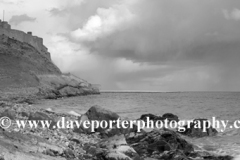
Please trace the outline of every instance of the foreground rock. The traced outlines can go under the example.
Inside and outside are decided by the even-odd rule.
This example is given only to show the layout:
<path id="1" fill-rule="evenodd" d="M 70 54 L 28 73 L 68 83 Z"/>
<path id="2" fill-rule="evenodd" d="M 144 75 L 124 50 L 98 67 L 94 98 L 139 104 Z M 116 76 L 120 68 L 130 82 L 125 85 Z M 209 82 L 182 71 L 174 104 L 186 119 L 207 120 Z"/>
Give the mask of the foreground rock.
<path id="1" fill-rule="evenodd" d="M 85 114 L 89 119 L 90 120 L 96 120 L 101 121 L 106 120 L 104 121 L 116 120 L 121 117 L 117 114 L 109 110 L 108 110 L 96 105 L 96 106 L 91 107 Z"/>
<path id="2" fill-rule="evenodd" d="M 186 135 L 192 137 L 198 137 L 198 138 L 200 137 L 213 136 L 217 135 L 218 131 L 214 128 L 207 122 L 207 119 L 195 119 L 190 125 L 190 127 L 186 125 L 185 127 L 184 125 L 185 131 L 186 132 L 180 132 L 181 134 Z M 204 125 L 205 123 L 206 131 L 202 130 L 204 129 Z M 209 126 L 211 127 L 208 127 Z"/>
<path id="3" fill-rule="evenodd" d="M 162 115 L 162 117 L 165 121 L 166 118 L 170 123 L 170 121 L 174 121 L 178 122 L 179 120 L 178 116 L 171 113 L 164 113 L 166 114 Z"/>
<path id="4" fill-rule="evenodd" d="M 150 121 L 151 120 L 155 122 L 157 121 L 161 121 L 168 120 L 168 122 L 174 121 L 178 122 L 179 120 L 178 116 L 171 113 L 166 113 L 161 116 L 157 116 L 153 114 L 149 113 L 150 114 L 146 114 L 140 115 L 142 116 L 138 119 L 145 121 L 146 123 L 148 117 Z"/>
<path id="5" fill-rule="evenodd" d="M 174 154 L 173 158 L 176 157 L 186 158 L 187 155 L 194 151 L 193 146 L 183 139 L 175 132 L 170 130 L 163 129 L 161 130 L 154 130 L 148 133 L 138 134 L 137 136 L 129 137 L 127 141 L 141 156 L 145 157 L 158 158 L 162 158 L 164 157 L 166 152 L 174 152 Z"/>
<path id="6" fill-rule="evenodd" d="M 181 137 L 180 134 L 174 131 L 165 129 L 155 130 L 148 132 L 141 131 L 140 133 L 136 133 L 136 125 L 132 128 L 117 128 L 115 124 L 112 128 L 102 129 L 95 133 L 91 133 L 80 125 L 79 132 L 75 132 L 75 129 L 56 129 L 30 128 L 20 129 L 13 125 L 7 129 L 0 129 L 0 160 L 50 160 L 161 160 L 198 160 L 202 159 L 207 160 L 229 160 L 233 158 L 230 156 L 217 156 L 206 152 L 194 151 L 193 145 L 188 142 Z M 84 121 L 89 120 L 104 120 L 106 121 L 119 119 L 119 115 L 115 113 L 98 106 L 94 106 L 81 116 L 62 113 L 57 113 L 51 110 L 36 109 L 26 104 L 18 104 L 0 103 L 0 115 L 7 116 L 12 116 L 13 119 L 23 119 L 35 120 L 46 119 L 55 121 L 65 116 L 66 120 L 80 120 Z"/>

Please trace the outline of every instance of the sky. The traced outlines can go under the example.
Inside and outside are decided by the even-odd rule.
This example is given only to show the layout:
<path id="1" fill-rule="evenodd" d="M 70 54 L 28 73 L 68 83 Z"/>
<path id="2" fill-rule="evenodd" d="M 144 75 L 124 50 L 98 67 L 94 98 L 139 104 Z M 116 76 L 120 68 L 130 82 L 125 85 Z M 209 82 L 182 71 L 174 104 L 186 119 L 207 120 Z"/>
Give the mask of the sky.
<path id="1" fill-rule="evenodd" d="M 52 61 L 60 68 L 62 72 L 70 72 L 94 84 L 101 84 L 101 90 L 110 90 L 157 91 L 163 92 L 182 91 L 240 91 L 240 0 L 0 0 L 0 10 L 5 10 L 5 18 L 12 26 L 12 28 L 25 31 L 31 31 L 36 35 L 44 39 L 44 44 L 48 49 L 51 54 Z"/>

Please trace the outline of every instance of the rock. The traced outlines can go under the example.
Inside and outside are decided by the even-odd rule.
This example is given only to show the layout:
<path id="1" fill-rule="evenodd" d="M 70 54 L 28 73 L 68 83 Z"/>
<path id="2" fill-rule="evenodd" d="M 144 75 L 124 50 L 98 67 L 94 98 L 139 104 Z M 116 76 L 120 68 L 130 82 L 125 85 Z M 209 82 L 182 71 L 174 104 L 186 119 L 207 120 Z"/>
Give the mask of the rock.
<path id="1" fill-rule="evenodd" d="M 75 138 L 71 138 L 70 141 L 75 142 L 77 144 L 81 144 L 81 141 Z"/>
<path id="2" fill-rule="evenodd" d="M 97 153 L 97 149 L 98 150 L 95 146 L 91 146 L 87 148 L 87 154 L 94 155 L 98 154 Z"/>
<path id="3" fill-rule="evenodd" d="M 178 150 L 176 151 L 171 151 L 162 153 L 164 154 L 157 155 L 153 156 L 156 158 L 166 160 L 190 160 L 185 154 Z"/>
<path id="4" fill-rule="evenodd" d="M 157 120 L 159 123 L 159 121 L 163 121 L 165 119 L 163 117 L 154 115 L 152 114 L 145 114 L 141 115 L 141 116 L 139 120 L 141 120 L 147 123 L 148 121 L 147 122 L 147 117 L 149 117 L 149 123 L 147 124 L 151 125 L 151 121 L 155 124 L 156 124 Z M 155 125 L 153 126 L 156 127 Z M 148 129 L 150 129 L 149 127 Z"/>
<path id="5" fill-rule="evenodd" d="M 137 125 L 133 124 L 133 127 L 130 127 L 130 124 L 127 128 L 118 128 L 116 124 L 114 125 L 112 126 L 114 127 L 104 130 L 103 130 L 100 132 L 102 137 L 106 137 L 104 138 L 109 137 L 107 138 L 117 135 L 122 135 L 122 134 L 126 136 L 130 136 L 131 133 L 135 135 L 137 132 Z M 141 132 L 144 132 L 144 130 L 141 130 Z M 121 125 L 119 126 L 121 127 Z M 120 122 L 121 124 L 121 121 Z"/>
<path id="6" fill-rule="evenodd" d="M 54 88 L 46 87 L 42 87 L 44 86 L 38 88 L 38 90 L 39 90 L 37 94 L 36 95 L 40 97 L 43 97 L 45 99 L 54 99 L 58 98 L 59 92 L 53 89 Z"/>
<path id="7" fill-rule="evenodd" d="M 48 108 L 44 110 L 48 113 L 54 113 L 54 110 L 52 108 Z"/>
<path id="8" fill-rule="evenodd" d="M 80 133 L 84 133 L 88 134 L 92 133 L 91 130 L 90 126 L 89 128 L 85 128 L 83 124 L 84 124 L 85 121 L 89 121 L 88 117 L 85 115 L 83 115 L 77 119 L 79 120 L 77 121 L 82 122 L 79 128 L 75 127 L 73 130 L 73 132 Z"/>
<path id="9" fill-rule="evenodd" d="M 228 155 L 224 156 L 214 156 L 204 157 L 204 159 L 209 160 L 233 160 L 233 157 L 231 156 Z"/>
<path id="10" fill-rule="evenodd" d="M 171 113 L 166 113 L 162 116 L 165 120 L 166 118 L 169 122 L 173 120 L 177 122 L 179 121 L 179 120 L 178 116 Z"/>
<path id="11" fill-rule="evenodd" d="M 49 149 L 48 149 L 43 153 L 50 156 L 56 156 L 56 155 L 53 150 Z"/>
<path id="12" fill-rule="evenodd" d="M 107 121 L 112 120 L 117 120 L 119 117 L 120 119 L 119 115 L 109 110 L 108 110 L 96 105 L 96 106 L 91 107 L 85 114 L 88 118 L 90 120 L 96 120 L 100 121 L 105 120 Z"/>
<path id="13" fill-rule="evenodd" d="M 23 111 L 21 112 L 20 113 L 21 117 L 25 117 L 29 118 L 30 114 L 31 113 Z"/>
<path id="14" fill-rule="evenodd" d="M 108 110 L 96 105 L 96 106 L 91 107 L 85 114 L 91 122 L 92 121 L 99 121 L 100 123 L 99 127 L 96 126 L 95 129 L 96 132 L 100 132 L 101 131 L 109 128 L 110 127 L 110 123 L 114 124 L 117 122 L 113 122 L 120 118 L 119 115 L 109 110 Z M 108 123 L 107 124 L 105 128 L 103 128 L 101 127 L 101 123 L 104 124 Z"/>
<path id="15" fill-rule="evenodd" d="M 16 118 L 16 112 L 15 111 L 10 109 L 8 109 L 4 110 L 1 114 L 0 112 L 0 118 L 3 117 L 7 117 L 13 120 L 14 119 Z"/>
<path id="16" fill-rule="evenodd" d="M 213 136 L 217 135 L 218 131 L 214 128 L 211 125 L 210 128 L 206 128 L 206 132 L 203 131 L 203 127 L 205 121 L 206 122 L 206 126 L 210 125 L 209 123 L 208 125 L 207 119 L 195 119 L 191 124 L 190 122 L 190 126 L 185 125 L 185 127 L 184 125 L 185 131 L 183 132 L 178 132 L 184 135 L 186 135 L 192 137 L 198 137 Z"/>
<path id="17" fill-rule="evenodd" d="M 147 119 L 148 116 L 149 118 L 149 120 L 155 120 L 159 118 L 159 117 L 155 115 L 148 113 L 150 114 L 145 114 L 141 115 L 140 120 L 146 121 Z"/>
<path id="18" fill-rule="evenodd" d="M 212 155 L 206 151 L 195 151 L 188 155 L 188 157 L 190 157 L 192 159 L 198 159 L 213 160 L 232 160 L 233 158 L 233 157 L 228 155 L 222 156 Z"/>
<path id="19" fill-rule="evenodd" d="M 71 97 L 69 96 L 75 96 L 79 94 L 80 94 L 78 88 L 76 88 L 69 86 L 67 86 L 59 90 L 59 92 L 63 98 L 65 96 Z"/>
<path id="20" fill-rule="evenodd" d="M 154 130 L 148 133 L 143 133 L 136 135 L 138 136 L 128 137 L 127 140 L 128 144 L 130 144 L 140 156 L 152 157 L 153 155 L 157 153 L 158 155 L 163 153 L 167 151 L 173 151 L 177 152 L 178 151 L 183 153 L 186 155 L 193 151 L 193 146 L 179 136 L 176 132 L 166 129 L 162 129 L 160 130 Z"/>
<path id="21" fill-rule="evenodd" d="M 71 149 L 68 149 L 64 150 L 64 157 L 69 158 L 75 158 L 76 157 L 74 153 Z"/>
<path id="22" fill-rule="evenodd" d="M 46 114 L 42 112 L 36 111 L 38 112 L 32 113 L 31 114 L 30 113 L 29 120 L 52 120 L 52 118 L 51 118 Z"/>
<path id="23" fill-rule="evenodd" d="M 80 116 L 82 115 L 74 111 L 69 111 L 68 114 L 78 117 L 82 117 Z"/>
<path id="24" fill-rule="evenodd" d="M 115 136 L 104 140 L 100 142 L 97 146 L 100 149 L 96 152 L 96 156 L 98 160 L 136 160 L 143 160 L 133 148 L 128 145 L 124 137 L 124 135 L 119 135 L 121 136 Z"/>

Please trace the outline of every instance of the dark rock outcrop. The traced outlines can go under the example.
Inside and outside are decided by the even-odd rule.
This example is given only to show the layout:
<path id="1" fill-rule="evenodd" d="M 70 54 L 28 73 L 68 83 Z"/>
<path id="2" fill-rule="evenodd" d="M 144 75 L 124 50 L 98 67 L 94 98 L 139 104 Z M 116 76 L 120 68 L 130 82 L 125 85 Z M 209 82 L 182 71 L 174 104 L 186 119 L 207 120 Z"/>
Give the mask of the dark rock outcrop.
<path id="1" fill-rule="evenodd" d="M 190 123 L 190 126 L 186 125 L 184 126 L 185 130 L 184 132 L 178 132 L 184 135 L 186 135 L 192 137 L 198 137 L 213 136 L 217 135 L 218 131 L 214 128 L 209 123 L 207 119 L 194 119 L 196 120 L 192 120 L 194 121 Z M 204 123 L 205 124 L 206 130 L 205 132 L 203 131 L 204 127 Z"/>
<path id="2" fill-rule="evenodd" d="M 160 117 L 153 114 L 149 113 L 150 114 L 145 114 L 141 115 L 140 120 L 146 121 L 147 119 L 148 116 L 149 118 L 149 120 L 155 120 L 159 118 Z"/>
<path id="3" fill-rule="evenodd" d="M 187 157 L 190 153 L 194 151 L 193 146 L 185 140 L 180 137 L 176 132 L 170 130 L 164 129 L 160 129 L 162 130 L 154 130 L 148 133 L 143 133 L 136 135 L 138 136 L 128 137 L 127 140 L 128 144 L 130 144 L 140 156 L 146 157 L 157 158 L 161 159 L 163 155 L 164 156 L 165 156 L 165 152 L 172 152 L 174 153 L 174 157 L 178 156 L 183 157 Z"/>
<path id="4" fill-rule="evenodd" d="M 166 113 L 163 115 L 162 116 L 165 121 L 166 118 L 169 122 L 174 121 L 178 122 L 179 120 L 178 116 L 171 113 Z"/>

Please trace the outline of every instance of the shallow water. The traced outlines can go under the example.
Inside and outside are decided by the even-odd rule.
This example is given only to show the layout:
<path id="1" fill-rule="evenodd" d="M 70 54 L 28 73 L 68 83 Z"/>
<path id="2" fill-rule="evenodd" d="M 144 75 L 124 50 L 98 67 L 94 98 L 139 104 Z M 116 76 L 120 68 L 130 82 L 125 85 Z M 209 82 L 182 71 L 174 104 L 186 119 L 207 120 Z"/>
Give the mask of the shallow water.
<path id="1" fill-rule="evenodd" d="M 38 107 L 45 108 L 51 108 L 58 111 L 63 112 L 75 111 L 79 113 L 85 113 L 92 105 L 98 105 L 116 112 L 123 117 L 127 117 L 129 119 L 137 119 L 143 114 L 148 113 L 152 113 L 157 115 L 161 115 L 168 112 L 178 115 L 180 119 L 209 118 L 215 117 L 220 120 L 229 120 L 229 124 L 236 120 L 240 119 L 240 92 L 179 92 L 175 93 L 103 93 L 100 95 L 95 95 L 76 97 L 59 99 L 57 100 L 44 100 L 35 105 Z M 200 149 L 206 150 L 214 153 L 223 154 L 240 155 L 240 129 L 228 129 L 223 133 L 219 133 L 219 135 L 215 137 L 200 138 L 196 139 L 185 137 Z"/>

